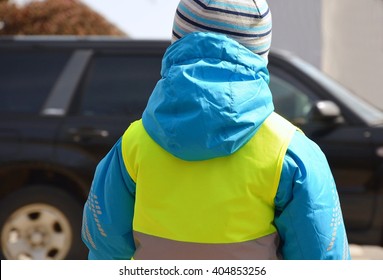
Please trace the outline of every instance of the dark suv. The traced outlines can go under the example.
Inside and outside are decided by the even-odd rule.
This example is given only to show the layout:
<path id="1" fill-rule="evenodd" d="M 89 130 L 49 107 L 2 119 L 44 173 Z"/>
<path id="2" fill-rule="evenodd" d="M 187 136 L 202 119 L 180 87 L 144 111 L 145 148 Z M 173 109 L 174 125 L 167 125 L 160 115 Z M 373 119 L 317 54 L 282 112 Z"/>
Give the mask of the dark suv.
<path id="1" fill-rule="evenodd" d="M 138 41 L 101 37 L 2 37 L 0 41 L 0 222 L 1 247 L 0 254 L 2 259 L 86 259 L 86 250 L 81 241 L 81 230 L 82 208 L 89 190 L 95 167 L 132 121 L 140 118 L 149 96 L 160 76 L 161 58 L 169 43 L 164 41 Z M 328 158 L 337 183 L 350 242 L 383 245 L 383 114 L 357 98 L 313 68 L 297 58 L 274 50 L 270 55 L 271 86 L 277 111 L 299 126 L 322 147 Z"/>

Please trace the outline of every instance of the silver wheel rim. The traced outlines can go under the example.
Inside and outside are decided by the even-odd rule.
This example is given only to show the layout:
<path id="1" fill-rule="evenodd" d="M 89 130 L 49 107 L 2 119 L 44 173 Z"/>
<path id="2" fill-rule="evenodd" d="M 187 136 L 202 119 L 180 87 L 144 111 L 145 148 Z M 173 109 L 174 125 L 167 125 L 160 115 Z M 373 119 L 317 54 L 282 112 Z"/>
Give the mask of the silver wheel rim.
<path id="1" fill-rule="evenodd" d="M 72 234 L 70 223 L 64 214 L 58 209 L 47 204 L 37 203 L 25 206 L 18 209 L 7 219 L 1 233 L 1 244 L 4 252 L 4 256 L 8 259 L 35 259 L 39 260 L 48 259 L 64 259 L 68 253 L 71 246 Z"/>

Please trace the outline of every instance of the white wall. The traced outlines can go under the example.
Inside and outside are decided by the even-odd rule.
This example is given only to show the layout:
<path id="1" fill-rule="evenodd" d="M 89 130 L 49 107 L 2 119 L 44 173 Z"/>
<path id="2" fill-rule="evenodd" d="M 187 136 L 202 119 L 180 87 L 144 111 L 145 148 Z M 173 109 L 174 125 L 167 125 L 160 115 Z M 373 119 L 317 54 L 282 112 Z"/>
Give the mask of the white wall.
<path id="1" fill-rule="evenodd" d="M 322 16 L 323 28 L 323 48 L 322 63 L 323 71 L 327 73 L 368 101 L 383 109 L 383 0 L 323 0 L 323 12 Z"/>
<path id="2" fill-rule="evenodd" d="M 318 67 L 321 67 L 322 44 L 321 27 L 321 0 L 267 0 L 272 13 L 273 21 L 273 35 L 272 48 L 276 48 L 288 50 L 292 52 Z"/>

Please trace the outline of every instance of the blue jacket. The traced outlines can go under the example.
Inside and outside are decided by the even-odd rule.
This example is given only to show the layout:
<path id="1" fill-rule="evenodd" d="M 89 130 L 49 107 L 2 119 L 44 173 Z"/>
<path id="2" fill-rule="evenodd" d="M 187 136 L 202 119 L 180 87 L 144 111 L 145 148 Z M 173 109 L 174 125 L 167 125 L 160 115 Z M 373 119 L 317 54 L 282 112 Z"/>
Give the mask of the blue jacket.
<path id="1" fill-rule="evenodd" d="M 232 40 L 222 35 L 203 33 L 192 33 L 171 45 L 164 56 L 161 73 L 162 79 L 157 83 L 142 117 L 144 126 L 149 135 L 162 147 L 170 153 L 179 158 L 190 161 L 197 161 L 230 155 L 239 149 L 255 134 L 262 123 L 273 111 L 272 95 L 268 87 L 269 77 L 266 61 Z M 325 156 L 317 145 L 298 130 L 291 141 L 285 156 L 278 190 L 275 200 L 275 222 L 281 241 L 280 252 L 284 259 L 350 259 L 349 248 L 336 186 Z M 89 197 L 84 209 L 82 237 L 90 252 L 89 259 L 130 259 L 134 253 L 135 247 L 132 232 L 135 196 L 135 184 L 127 172 L 123 162 L 120 139 L 97 167 Z"/>

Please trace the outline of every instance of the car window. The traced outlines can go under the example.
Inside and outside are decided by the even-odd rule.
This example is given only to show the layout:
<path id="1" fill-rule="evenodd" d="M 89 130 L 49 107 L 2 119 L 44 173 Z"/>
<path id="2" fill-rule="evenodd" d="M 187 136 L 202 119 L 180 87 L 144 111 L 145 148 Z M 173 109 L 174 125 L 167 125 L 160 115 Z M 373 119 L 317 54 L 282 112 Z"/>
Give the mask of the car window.
<path id="1" fill-rule="evenodd" d="M 279 76 L 271 74 L 270 77 L 270 87 L 276 112 L 277 112 L 292 122 L 296 124 L 303 124 L 308 122 L 309 114 L 310 110 L 314 104 L 314 100 L 309 96 L 307 92 L 303 91 L 290 81 Z"/>
<path id="2" fill-rule="evenodd" d="M 89 69 L 88 75 L 82 87 L 81 100 L 79 106 L 79 114 L 88 116 L 99 115 L 115 116 L 126 115 L 134 113 L 141 113 L 145 108 L 148 99 L 152 91 L 160 77 L 161 62 L 162 56 L 146 55 L 141 56 L 135 55 L 99 55 L 94 57 Z"/>
<path id="3" fill-rule="evenodd" d="M 21 50 L 23 51 L 9 50 L 1 50 L 0 55 L 0 113 L 35 113 L 39 112 L 45 100 L 70 56 L 70 52 L 33 51 Z"/>

